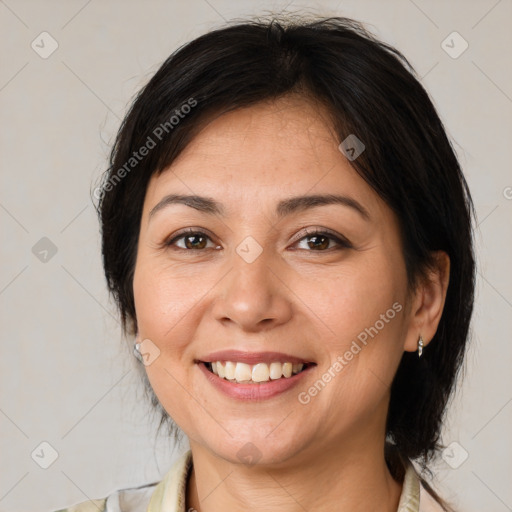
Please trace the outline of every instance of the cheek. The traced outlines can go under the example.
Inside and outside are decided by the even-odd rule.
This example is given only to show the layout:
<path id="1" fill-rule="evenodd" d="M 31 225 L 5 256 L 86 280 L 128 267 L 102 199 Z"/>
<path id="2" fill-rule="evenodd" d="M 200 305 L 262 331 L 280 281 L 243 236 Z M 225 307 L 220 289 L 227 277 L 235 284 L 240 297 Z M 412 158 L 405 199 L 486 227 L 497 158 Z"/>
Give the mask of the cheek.
<path id="1" fill-rule="evenodd" d="M 191 324 L 199 321 L 201 297 L 204 293 L 198 287 L 199 283 L 189 276 L 185 279 L 179 277 L 180 273 L 154 259 L 139 257 L 135 271 L 133 285 L 136 312 L 140 335 L 144 339 L 150 339 L 159 349 L 158 357 L 149 365 L 145 369 L 151 386 L 166 411 L 181 428 L 187 427 L 187 394 L 181 391 L 188 378 L 187 372 L 192 360 L 187 351 L 192 333 Z"/>
<path id="2" fill-rule="evenodd" d="M 187 324 L 194 319 L 195 311 L 200 304 L 201 295 L 204 294 L 204 280 L 201 285 L 190 276 L 180 277 L 181 273 L 175 269 L 170 269 L 154 260 L 151 264 L 142 258 L 137 263 L 134 278 L 134 296 L 137 319 L 141 336 L 154 340 L 156 344 L 164 343 L 168 344 L 169 339 L 173 339 L 172 350 L 179 350 L 185 339 L 180 342 L 180 324 Z"/>
<path id="3" fill-rule="evenodd" d="M 403 307 L 405 292 L 404 278 L 399 265 L 386 258 L 377 256 L 373 257 L 361 258 L 328 273 L 319 274 L 297 281 L 297 285 L 300 289 L 299 297 L 306 297 L 305 303 L 316 317 L 322 320 L 327 332 L 339 342 L 338 348 L 342 349 L 345 344 L 378 322 L 377 329 L 383 332 L 393 323 L 397 324 L 396 319 L 400 319 L 404 316 L 396 313 L 397 305 L 394 310 L 392 305 L 398 302 Z M 384 320 L 380 319 L 384 314 Z"/>
<path id="4" fill-rule="evenodd" d="M 337 403 L 343 403 L 348 410 L 358 411 L 366 402 L 378 402 L 387 391 L 397 367 L 403 351 L 405 297 L 406 287 L 405 274 L 400 261 L 380 255 L 373 257 L 362 258 L 330 275 L 328 279 L 302 280 L 303 289 L 297 295 L 307 297 L 306 304 L 320 322 L 316 321 L 324 334 L 322 348 L 327 353 L 328 361 L 321 372 L 329 372 L 336 375 L 333 391 Z"/>

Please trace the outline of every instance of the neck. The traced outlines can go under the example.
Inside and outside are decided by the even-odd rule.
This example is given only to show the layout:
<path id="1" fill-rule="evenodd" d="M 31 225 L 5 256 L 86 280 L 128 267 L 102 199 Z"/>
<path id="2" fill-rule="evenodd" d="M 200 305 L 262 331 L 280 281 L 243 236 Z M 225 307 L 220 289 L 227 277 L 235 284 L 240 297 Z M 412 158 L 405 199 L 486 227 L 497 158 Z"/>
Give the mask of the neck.
<path id="1" fill-rule="evenodd" d="M 384 440 L 371 442 L 367 439 L 351 439 L 349 443 L 338 440 L 331 446 L 322 446 L 307 450 L 279 465 L 272 464 L 249 466 L 233 463 L 217 456 L 203 447 L 191 442 L 193 466 L 187 488 L 187 509 L 199 512 L 210 512 L 218 510 L 243 510 L 249 512 L 260 510 L 271 512 L 296 512 L 306 510 L 313 512 L 331 510 L 358 512 L 377 510 L 385 512 L 396 512 L 401 492 L 401 485 L 392 478 L 384 458 Z"/>

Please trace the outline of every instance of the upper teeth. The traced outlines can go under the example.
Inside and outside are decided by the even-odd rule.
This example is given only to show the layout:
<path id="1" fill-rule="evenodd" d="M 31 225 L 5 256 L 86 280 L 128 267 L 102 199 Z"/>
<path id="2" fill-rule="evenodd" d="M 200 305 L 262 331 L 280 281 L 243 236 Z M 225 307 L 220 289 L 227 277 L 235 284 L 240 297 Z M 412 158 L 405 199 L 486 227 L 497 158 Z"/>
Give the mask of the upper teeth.
<path id="1" fill-rule="evenodd" d="M 245 363 L 228 361 L 224 362 L 217 361 L 211 363 L 213 373 L 228 380 L 233 380 L 237 382 L 262 382 L 279 379 L 283 376 L 289 378 L 293 374 L 299 373 L 303 368 L 303 363 L 295 364 L 288 362 L 283 363 L 277 362 L 273 362 L 269 365 L 263 362 L 254 365 L 250 365 Z"/>

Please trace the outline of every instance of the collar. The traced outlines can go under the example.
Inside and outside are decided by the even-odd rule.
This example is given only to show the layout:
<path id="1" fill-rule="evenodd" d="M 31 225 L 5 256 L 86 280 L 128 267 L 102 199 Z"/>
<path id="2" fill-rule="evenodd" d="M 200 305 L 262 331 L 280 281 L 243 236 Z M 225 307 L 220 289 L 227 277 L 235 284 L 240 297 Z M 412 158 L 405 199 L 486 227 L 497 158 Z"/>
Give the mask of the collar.
<path id="1" fill-rule="evenodd" d="M 190 470 L 192 467 L 192 457 L 191 450 L 187 450 L 174 464 L 162 480 L 156 487 L 148 506 L 147 512 L 186 512 L 185 506 L 186 496 L 187 482 Z"/>

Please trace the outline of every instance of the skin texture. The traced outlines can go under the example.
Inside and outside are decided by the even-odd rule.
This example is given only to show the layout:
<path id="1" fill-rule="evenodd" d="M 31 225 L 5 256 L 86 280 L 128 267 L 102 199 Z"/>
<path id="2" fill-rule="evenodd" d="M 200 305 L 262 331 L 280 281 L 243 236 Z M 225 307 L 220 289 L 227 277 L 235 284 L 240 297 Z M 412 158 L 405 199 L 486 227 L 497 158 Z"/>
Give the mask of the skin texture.
<path id="1" fill-rule="evenodd" d="M 305 510 L 396 511 L 402 486 L 391 477 L 384 460 L 385 423 L 389 400 L 389 388 L 404 350 L 415 351 L 420 333 L 427 344 L 433 338 L 442 312 L 449 274 L 449 259 L 444 253 L 438 253 L 438 268 L 414 290 L 408 290 L 398 223 L 392 211 L 352 168 L 340 149 L 323 107 L 293 96 L 224 114 L 207 124 L 172 165 L 149 183 L 145 199 L 133 285 L 140 340 L 149 339 L 161 353 L 146 369 L 151 384 L 163 407 L 188 436 L 195 464 L 187 489 L 187 506 L 200 511 L 236 510 L 297 511 Z M 296 387 L 266 401 L 244 402 L 223 395 L 208 382 L 195 361 L 214 351 L 225 349 L 287 352 L 317 364 Z M 404 307 L 348 363 L 308 404 L 299 403 L 298 394 L 313 385 L 351 345 L 361 332 L 374 325 L 396 302 Z M 319 206 L 276 218 L 276 203 L 291 196 L 338 193 L 357 200 L 369 213 L 369 221 L 349 206 L 337 205 Z M 170 205 L 149 217 L 149 212 L 165 196 L 170 193 L 205 195 L 223 204 L 225 215 L 209 215 L 182 204 Z M 329 229 L 351 241 L 348 249 L 329 239 L 317 242 L 303 231 L 305 227 Z M 235 251 L 249 235 L 257 241 L 263 252 L 250 264 Z M 236 453 L 249 442 L 256 446 L 261 457 L 255 465 L 242 464 Z M 180 230 L 188 227 L 207 232 L 207 239 L 188 237 L 178 239 L 173 246 L 164 246 Z"/>

